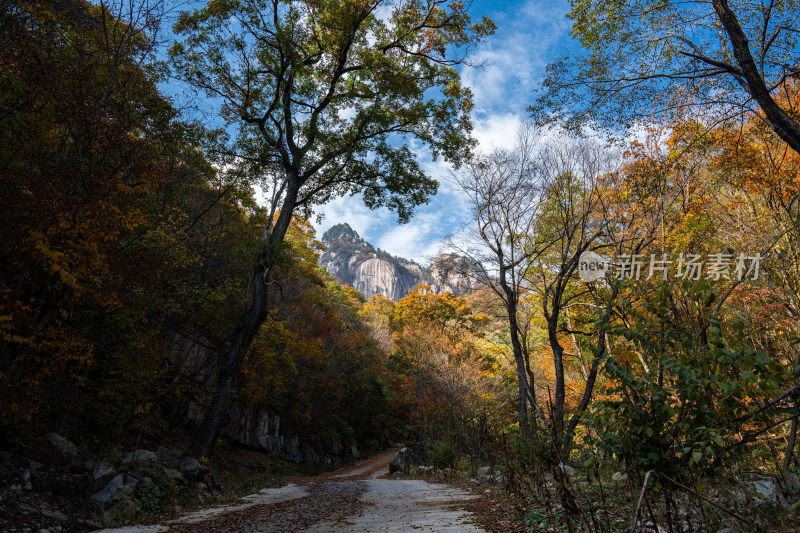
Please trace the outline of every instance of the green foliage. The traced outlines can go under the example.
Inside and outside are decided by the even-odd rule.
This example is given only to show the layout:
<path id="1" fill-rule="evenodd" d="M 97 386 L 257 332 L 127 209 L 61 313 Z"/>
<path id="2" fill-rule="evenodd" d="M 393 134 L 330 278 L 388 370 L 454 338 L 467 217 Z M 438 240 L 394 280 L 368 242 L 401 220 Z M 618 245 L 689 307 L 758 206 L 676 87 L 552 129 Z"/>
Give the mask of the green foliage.
<path id="1" fill-rule="evenodd" d="M 678 475 L 690 466 L 711 472 L 723 467 L 727 460 L 743 450 L 740 438 L 752 399 L 767 399 L 779 389 L 781 370 L 764 352 L 752 346 L 746 336 L 740 334 L 743 325 L 740 320 L 720 317 L 716 310 L 717 291 L 710 282 L 685 282 L 678 286 L 661 284 L 641 307 L 630 310 L 628 324 L 611 327 L 610 334 L 618 340 L 617 354 L 608 358 L 605 374 L 614 382 L 600 393 L 605 397 L 596 405 L 591 424 L 595 432 L 592 444 L 609 457 L 624 458 L 629 467 Z M 623 346 L 641 353 L 641 360 L 633 359 Z M 685 313 L 679 311 L 675 303 L 679 300 L 686 304 Z"/>
<path id="2" fill-rule="evenodd" d="M 443 330 L 447 328 L 465 328 L 481 318 L 473 316 L 472 311 L 463 297 L 454 296 L 450 291 L 439 294 L 434 294 L 429 285 L 419 284 L 395 305 L 390 320 L 392 328 L 398 331 L 404 328 L 426 323 L 435 325 Z"/>
<path id="3" fill-rule="evenodd" d="M 434 467 L 434 468 L 443 470 L 455 468 L 458 463 L 459 457 L 459 453 L 450 441 L 441 441 L 434 446 L 429 453 L 431 463 Z"/>
<path id="4" fill-rule="evenodd" d="M 163 495 L 158 485 L 151 481 L 143 481 L 136 485 L 135 495 L 137 508 L 149 513 L 157 513 L 162 511 L 161 506 Z"/>
<path id="5" fill-rule="evenodd" d="M 460 85 L 458 49 L 472 45 L 495 29 L 490 20 L 472 24 L 464 4 L 440 1 L 395 4 L 352 0 L 315 2 L 300 0 L 273 3 L 260 0 L 214 1 L 195 11 L 182 13 L 173 29 L 181 37 L 170 52 L 179 73 L 194 86 L 221 100 L 221 115 L 230 123 L 239 125 L 239 149 L 298 189 L 298 207 L 325 202 L 334 196 L 360 193 L 369 208 L 385 206 L 397 212 L 401 220 L 407 220 L 415 208 L 435 192 L 438 184 L 424 173 L 415 153 L 404 143 L 395 142 L 398 137 L 415 138 L 429 147 L 434 157 L 442 156 L 456 163 L 463 161 L 474 143 L 467 137 L 471 128 L 471 93 Z M 383 6 L 393 9 L 387 20 L 377 16 L 375 12 Z M 229 21 L 239 21 L 234 31 Z"/>

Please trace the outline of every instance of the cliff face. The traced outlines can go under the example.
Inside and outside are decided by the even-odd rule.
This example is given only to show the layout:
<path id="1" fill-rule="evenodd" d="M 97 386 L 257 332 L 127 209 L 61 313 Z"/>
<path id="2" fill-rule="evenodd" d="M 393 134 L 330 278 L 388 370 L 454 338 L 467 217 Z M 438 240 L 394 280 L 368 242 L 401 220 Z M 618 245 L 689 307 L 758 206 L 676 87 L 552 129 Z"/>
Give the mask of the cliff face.
<path id="1" fill-rule="evenodd" d="M 419 283 L 428 283 L 436 293 L 448 291 L 461 295 L 476 287 L 474 276 L 469 276 L 469 262 L 466 258 L 453 254 L 438 254 L 429 267 L 423 267 L 412 261 L 391 255 L 375 248 L 360 237 L 347 223 L 334 225 L 322 236 L 322 242 L 326 248 L 320 258 L 320 263 L 339 282 L 349 284 L 364 293 L 367 298 L 380 293 L 395 301 L 399 300 Z"/>
<path id="2" fill-rule="evenodd" d="M 431 264 L 423 273 L 421 281 L 431 286 L 432 290 L 436 293 L 450 292 L 456 295 L 462 295 L 476 288 L 478 283 L 476 274 L 468 258 L 450 253 L 444 253 L 436 256 Z"/>
<path id="3" fill-rule="evenodd" d="M 415 286 L 419 279 L 416 273 L 387 259 L 373 257 L 359 264 L 356 270 L 354 287 L 364 293 L 368 298 L 377 293 L 381 293 L 395 300 L 402 298 L 407 292 Z"/>
<path id="4" fill-rule="evenodd" d="M 337 434 L 328 435 L 322 440 L 313 441 L 292 427 L 292 420 L 266 408 L 246 406 L 236 400 L 231 408 L 227 438 L 248 446 L 261 449 L 293 462 L 315 465 L 337 465 L 359 456 L 359 450 L 368 452 L 380 450 L 385 443 L 372 438 L 361 441 L 351 440 L 347 441 Z M 198 424 L 203 416 L 203 406 L 208 405 L 211 391 L 217 379 L 220 354 L 212 348 L 212 342 L 200 336 L 183 332 L 174 332 L 169 348 L 170 352 L 168 362 L 177 374 L 181 384 L 190 385 L 189 390 L 197 389 L 198 393 L 189 401 L 187 417 Z"/>

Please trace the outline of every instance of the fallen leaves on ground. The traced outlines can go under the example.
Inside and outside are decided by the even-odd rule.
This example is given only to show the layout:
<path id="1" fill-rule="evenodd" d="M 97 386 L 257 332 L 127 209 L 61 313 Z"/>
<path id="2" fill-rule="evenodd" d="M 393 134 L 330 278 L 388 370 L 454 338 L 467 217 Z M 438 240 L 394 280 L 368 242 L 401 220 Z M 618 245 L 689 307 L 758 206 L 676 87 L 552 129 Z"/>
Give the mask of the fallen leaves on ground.
<path id="1" fill-rule="evenodd" d="M 308 486 L 310 496 L 273 504 L 257 505 L 242 510 L 230 512 L 200 523 L 172 525 L 170 533 L 236 532 L 249 533 L 281 533 L 295 532 L 323 520 L 342 520 L 344 517 L 359 513 L 365 504 L 358 499 L 365 488 L 364 481 L 338 481 L 334 482 L 320 482 Z"/>

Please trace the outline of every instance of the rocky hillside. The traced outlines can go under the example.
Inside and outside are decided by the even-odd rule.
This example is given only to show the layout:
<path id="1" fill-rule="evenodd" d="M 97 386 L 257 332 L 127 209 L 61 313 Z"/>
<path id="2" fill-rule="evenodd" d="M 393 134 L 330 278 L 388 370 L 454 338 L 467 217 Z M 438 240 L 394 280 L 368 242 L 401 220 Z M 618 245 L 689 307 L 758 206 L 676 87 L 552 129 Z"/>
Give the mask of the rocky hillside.
<path id="1" fill-rule="evenodd" d="M 448 291 L 458 294 L 464 294 L 476 286 L 474 276 L 469 276 L 470 268 L 468 259 L 454 254 L 438 254 L 429 266 L 424 267 L 413 261 L 398 257 L 375 248 L 364 240 L 346 222 L 332 227 L 323 234 L 322 241 L 326 248 L 320 258 L 320 264 L 341 283 L 349 284 L 364 293 L 368 298 L 375 294 L 380 293 L 396 301 L 404 296 L 419 283 L 427 283 L 436 293 Z"/>

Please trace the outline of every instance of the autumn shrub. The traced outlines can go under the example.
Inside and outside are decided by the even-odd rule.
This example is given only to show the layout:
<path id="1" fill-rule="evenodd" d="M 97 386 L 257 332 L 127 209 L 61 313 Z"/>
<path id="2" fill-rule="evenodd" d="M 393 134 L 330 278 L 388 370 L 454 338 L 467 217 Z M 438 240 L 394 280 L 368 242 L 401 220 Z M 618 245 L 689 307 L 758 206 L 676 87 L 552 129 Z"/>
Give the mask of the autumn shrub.
<path id="1" fill-rule="evenodd" d="M 616 354 L 608 358 L 605 369 L 610 380 L 592 414 L 590 426 L 594 429 L 591 444 L 608 458 L 622 459 L 629 468 L 641 471 L 653 470 L 669 476 L 680 477 L 693 468 L 709 474 L 725 466 L 726 462 L 743 450 L 748 438 L 747 424 L 764 418 L 750 418 L 747 409 L 751 399 L 766 400 L 778 390 L 781 370 L 765 353 L 752 345 L 740 333 L 745 326 L 742 320 L 723 316 L 717 311 L 718 290 L 707 281 L 686 281 L 678 286 L 660 285 L 640 308 L 630 309 L 627 322 L 611 328 L 611 335 L 619 342 Z M 631 351 L 639 352 L 640 357 L 631 357 Z"/>
<path id="2" fill-rule="evenodd" d="M 443 470 L 455 468 L 458 463 L 459 457 L 459 453 L 450 441 L 441 441 L 434 445 L 429 454 L 432 465 L 437 469 Z"/>

